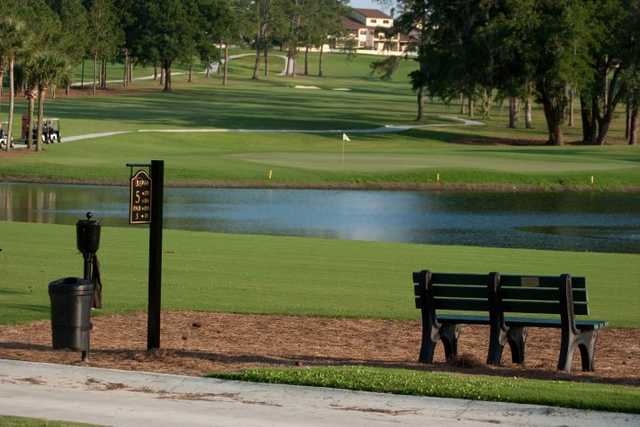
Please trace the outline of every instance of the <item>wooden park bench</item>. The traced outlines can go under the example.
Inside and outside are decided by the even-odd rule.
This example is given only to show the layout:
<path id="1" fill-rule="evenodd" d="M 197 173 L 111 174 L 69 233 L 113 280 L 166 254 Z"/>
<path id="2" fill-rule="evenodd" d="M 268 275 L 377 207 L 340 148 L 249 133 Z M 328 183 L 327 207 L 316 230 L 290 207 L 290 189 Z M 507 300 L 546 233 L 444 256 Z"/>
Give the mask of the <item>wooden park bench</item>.
<path id="1" fill-rule="evenodd" d="M 443 342 L 446 360 L 456 359 L 460 325 L 490 325 L 489 347 L 487 364 L 500 364 L 504 345 L 510 345 L 513 363 L 523 363 L 525 359 L 526 327 L 559 328 L 562 336 L 558 370 L 571 371 L 572 357 L 576 348 L 580 349 L 583 370 L 592 372 L 595 346 L 598 330 L 606 326 L 607 321 L 591 320 L 576 320 L 575 315 L 589 315 L 585 277 L 557 276 L 532 276 L 489 274 L 454 274 L 423 271 L 413 273 L 414 290 L 417 308 L 422 311 L 422 340 L 419 360 L 424 363 L 432 363 L 435 347 L 439 340 Z M 555 317 L 519 317 L 505 316 L 505 313 L 556 315 Z M 451 314 L 452 311 L 472 312 L 481 314 Z M 447 310 L 448 314 L 440 314 L 437 310 Z"/>

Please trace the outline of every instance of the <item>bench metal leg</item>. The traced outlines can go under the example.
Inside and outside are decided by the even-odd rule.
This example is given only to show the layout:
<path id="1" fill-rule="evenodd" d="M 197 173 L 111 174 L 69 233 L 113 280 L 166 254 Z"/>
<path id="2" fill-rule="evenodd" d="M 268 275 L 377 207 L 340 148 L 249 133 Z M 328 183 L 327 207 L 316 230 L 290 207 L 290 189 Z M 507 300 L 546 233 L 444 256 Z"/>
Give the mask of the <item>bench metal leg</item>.
<path id="1" fill-rule="evenodd" d="M 502 358 L 503 351 L 506 339 L 506 335 L 505 331 L 501 328 L 492 326 L 490 332 L 489 352 L 487 359 L 487 364 L 492 365 L 500 365 Z"/>
<path id="2" fill-rule="evenodd" d="M 527 332 L 525 327 L 510 327 L 505 330 L 501 328 L 492 328 L 490 339 L 489 352 L 487 360 L 487 364 L 494 365 L 500 365 L 505 345 L 508 343 L 511 351 L 512 359 L 513 363 L 521 364 L 524 363 L 525 357 L 525 348 Z"/>
<path id="3" fill-rule="evenodd" d="M 596 331 L 588 331 L 590 332 L 585 332 L 579 335 L 578 342 L 578 346 L 580 350 L 581 355 L 582 367 L 583 371 L 588 372 L 594 371 L 594 355 L 598 332 Z"/>
<path id="4" fill-rule="evenodd" d="M 563 330 L 562 331 L 560 353 L 558 365 L 558 370 L 567 372 L 571 372 L 573 354 L 575 349 L 575 335 L 571 331 Z"/>
<path id="5" fill-rule="evenodd" d="M 421 346 L 419 358 L 419 362 L 428 364 L 432 364 L 434 355 L 435 349 L 439 335 L 438 329 L 432 328 L 423 327 L 423 333 Z"/>
<path id="6" fill-rule="evenodd" d="M 518 364 L 523 364 L 525 360 L 525 349 L 527 334 L 526 328 L 522 327 L 511 327 L 507 334 L 507 338 L 511 351 L 512 358 L 512 362 Z"/>
<path id="7" fill-rule="evenodd" d="M 558 367 L 559 370 L 569 373 L 571 371 L 573 355 L 577 347 L 580 351 L 583 371 L 589 372 L 594 370 L 594 356 L 597 337 L 597 331 L 593 330 L 576 334 L 570 331 L 562 331 L 562 338 L 560 356 Z"/>
<path id="8" fill-rule="evenodd" d="M 460 329 L 457 325 L 451 324 L 444 324 L 440 329 L 440 337 L 444 347 L 446 360 L 449 362 L 455 360 L 457 356 L 458 352 L 457 346 L 458 340 L 460 333 Z"/>
<path id="9" fill-rule="evenodd" d="M 445 353 L 445 357 L 447 361 L 451 361 L 455 359 L 458 353 L 457 348 L 457 344 L 460 333 L 460 328 L 454 324 L 446 324 L 438 326 L 432 324 L 428 324 L 423 327 L 423 332 L 419 360 L 421 363 L 432 364 L 437 343 L 441 341 L 443 345 Z"/>
<path id="10" fill-rule="evenodd" d="M 440 327 L 429 319 L 429 318 L 423 320 L 422 335 L 421 346 L 419 358 L 419 362 L 428 364 L 432 364 L 436 345 L 440 337 Z"/>

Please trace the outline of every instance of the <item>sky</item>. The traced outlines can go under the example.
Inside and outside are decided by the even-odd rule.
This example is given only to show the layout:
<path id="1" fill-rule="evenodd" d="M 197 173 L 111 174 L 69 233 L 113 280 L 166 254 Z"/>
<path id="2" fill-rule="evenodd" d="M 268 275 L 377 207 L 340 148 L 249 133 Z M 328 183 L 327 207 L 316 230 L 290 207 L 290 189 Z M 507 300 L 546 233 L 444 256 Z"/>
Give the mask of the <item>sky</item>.
<path id="1" fill-rule="evenodd" d="M 351 7 L 360 8 L 368 8 L 384 10 L 388 12 L 388 8 L 384 8 L 378 3 L 374 0 L 351 0 Z"/>

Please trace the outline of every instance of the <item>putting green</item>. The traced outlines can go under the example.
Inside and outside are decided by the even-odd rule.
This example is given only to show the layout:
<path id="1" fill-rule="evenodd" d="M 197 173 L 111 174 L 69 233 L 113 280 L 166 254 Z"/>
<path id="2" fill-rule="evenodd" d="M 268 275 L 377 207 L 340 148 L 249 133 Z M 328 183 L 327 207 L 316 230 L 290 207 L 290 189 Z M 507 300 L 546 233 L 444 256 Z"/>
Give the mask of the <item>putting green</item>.
<path id="1" fill-rule="evenodd" d="M 467 152 L 442 155 L 416 154 L 360 153 L 344 153 L 344 163 L 340 149 L 336 147 L 336 153 L 288 153 L 284 152 L 268 153 L 255 153 L 237 154 L 226 156 L 232 159 L 273 166 L 326 171 L 348 170 L 362 172 L 388 172 L 408 170 L 444 168 L 453 169 L 459 168 L 491 170 L 503 172 L 584 172 L 623 169 L 638 167 L 632 162 L 598 159 L 597 162 L 587 158 L 582 161 L 567 161 L 561 158 L 557 158 L 541 160 L 533 156 L 512 158 L 508 157 L 501 157 L 493 153 L 491 157 Z"/>

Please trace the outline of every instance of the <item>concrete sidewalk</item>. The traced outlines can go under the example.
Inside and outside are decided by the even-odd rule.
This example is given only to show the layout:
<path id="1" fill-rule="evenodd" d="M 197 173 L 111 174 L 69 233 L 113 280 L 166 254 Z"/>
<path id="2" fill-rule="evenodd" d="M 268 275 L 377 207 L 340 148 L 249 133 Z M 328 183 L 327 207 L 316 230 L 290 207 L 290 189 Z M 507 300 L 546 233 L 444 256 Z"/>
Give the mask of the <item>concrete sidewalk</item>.
<path id="1" fill-rule="evenodd" d="M 256 384 L 181 376 L 121 371 L 83 367 L 0 360 L 0 415 L 9 415 L 82 422 L 104 425 L 131 426 L 149 425 L 156 426 L 354 426 L 370 427 L 391 425 L 416 426 L 434 425 L 443 426 L 519 425 L 534 426 L 640 426 L 640 416 L 634 415 L 574 410 L 537 406 L 404 396 L 306 387 Z"/>

